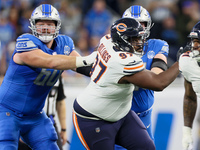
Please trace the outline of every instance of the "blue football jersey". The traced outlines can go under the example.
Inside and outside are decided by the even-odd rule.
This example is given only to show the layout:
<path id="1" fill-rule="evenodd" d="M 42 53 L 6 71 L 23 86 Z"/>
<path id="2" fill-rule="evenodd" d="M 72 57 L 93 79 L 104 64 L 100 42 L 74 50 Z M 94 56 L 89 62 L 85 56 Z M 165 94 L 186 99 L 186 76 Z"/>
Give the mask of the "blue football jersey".
<path id="1" fill-rule="evenodd" d="M 146 66 L 146 69 L 151 70 L 151 67 L 153 59 L 157 54 L 164 54 L 167 58 L 168 56 L 169 48 L 168 43 L 162 40 L 156 39 L 149 39 L 143 49 L 145 53 L 142 58 L 143 61 Z M 151 108 L 154 102 L 154 91 L 147 89 L 140 88 L 136 88 L 136 89 L 134 92 L 133 90 L 132 108 L 136 113 L 140 113 L 145 111 Z"/>
<path id="2" fill-rule="evenodd" d="M 41 68 L 37 68 L 25 65 L 21 65 L 17 64 L 13 61 L 13 57 L 15 53 L 20 53 L 30 51 L 37 49 L 41 49 L 44 52 L 51 55 L 61 54 L 62 55 L 68 55 L 75 49 L 73 41 L 70 37 L 64 35 L 60 35 L 53 40 L 55 40 L 52 49 L 49 49 L 46 45 L 33 35 L 29 34 L 23 34 L 17 38 L 16 45 L 14 52 L 5 76 L 0 89 L 0 104 L 20 114 L 31 115 L 41 112 L 44 106 L 45 100 L 50 90 L 56 82 L 63 71 L 61 70 L 49 69 Z"/>

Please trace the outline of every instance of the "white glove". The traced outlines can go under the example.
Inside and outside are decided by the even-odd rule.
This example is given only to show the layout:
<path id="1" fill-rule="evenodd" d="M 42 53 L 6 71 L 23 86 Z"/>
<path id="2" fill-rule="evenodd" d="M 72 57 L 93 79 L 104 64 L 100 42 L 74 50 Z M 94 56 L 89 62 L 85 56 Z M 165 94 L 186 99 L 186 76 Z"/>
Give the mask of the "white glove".
<path id="1" fill-rule="evenodd" d="M 94 52 L 87 56 L 81 57 L 76 57 L 76 65 L 77 69 L 79 67 L 89 66 L 93 64 L 97 55 L 97 51 L 94 51 Z"/>
<path id="2" fill-rule="evenodd" d="M 182 142 L 183 150 L 193 150 L 193 145 L 192 132 L 192 128 L 185 126 L 183 128 L 183 133 Z"/>
<path id="3" fill-rule="evenodd" d="M 199 62 L 200 60 L 200 52 L 198 50 L 194 50 L 190 52 L 189 55 L 191 57 L 195 59 Z"/>

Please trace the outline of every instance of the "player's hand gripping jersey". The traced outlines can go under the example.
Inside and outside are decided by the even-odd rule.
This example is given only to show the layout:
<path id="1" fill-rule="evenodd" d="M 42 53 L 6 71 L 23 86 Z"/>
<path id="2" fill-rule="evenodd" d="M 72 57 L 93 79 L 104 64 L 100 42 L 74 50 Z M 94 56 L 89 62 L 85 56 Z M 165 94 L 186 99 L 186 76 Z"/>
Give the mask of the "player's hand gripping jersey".
<path id="1" fill-rule="evenodd" d="M 17 64 L 11 59 L 7 72 L 4 78 L 4 81 L 1 86 L 0 99 L 0 104 L 20 114 L 30 115 L 35 114 L 41 112 L 47 95 L 52 87 L 56 82 L 63 70 L 59 70 L 40 68 L 36 68 L 25 65 L 21 65 Z M 30 34 L 25 34 L 17 38 L 16 48 L 13 54 L 12 59 L 15 53 L 19 53 L 31 51 L 37 49 L 41 49 L 46 53 L 51 55 L 55 55 L 59 54 L 64 55 L 69 55 L 74 49 L 74 45 L 72 40 L 69 36 L 61 35 L 54 39 L 54 45 L 52 49 L 47 48 L 47 46 L 37 38 Z"/>
<path id="2" fill-rule="evenodd" d="M 78 96 L 77 101 L 80 106 L 87 111 L 92 114 L 98 117 L 108 121 L 116 121 L 122 118 L 130 111 L 132 98 L 132 92 L 134 89 L 134 84 L 118 84 L 118 82 L 123 76 L 130 75 L 134 74 L 144 69 L 144 65 L 141 59 L 137 56 L 131 53 L 113 50 L 114 45 L 111 41 L 110 35 L 105 35 L 101 40 L 98 49 L 98 54 L 96 58 L 95 64 L 93 66 L 91 73 L 91 81 L 87 88 L 83 91 L 81 95 Z"/>
<path id="3" fill-rule="evenodd" d="M 200 99 L 200 75 L 199 77 L 200 73 L 200 68 L 199 64 L 198 64 L 196 59 L 189 56 L 189 53 L 191 53 L 191 52 L 187 52 L 185 53 L 180 56 L 179 63 L 179 69 L 186 80 L 192 83 L 192 86 L 195 92 Z"/>

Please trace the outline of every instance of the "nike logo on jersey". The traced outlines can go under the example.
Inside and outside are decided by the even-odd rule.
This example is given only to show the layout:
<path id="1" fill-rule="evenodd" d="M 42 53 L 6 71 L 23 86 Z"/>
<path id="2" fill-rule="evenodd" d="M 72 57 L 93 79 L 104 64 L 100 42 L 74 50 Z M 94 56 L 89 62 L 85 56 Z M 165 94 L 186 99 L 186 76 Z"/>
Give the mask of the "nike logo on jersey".
<path id="1" fill-rule="evenodd" d="M 151 124 L 147 125 L 149 126 L 146 126 L 147 130 L 149 128 Z"/>

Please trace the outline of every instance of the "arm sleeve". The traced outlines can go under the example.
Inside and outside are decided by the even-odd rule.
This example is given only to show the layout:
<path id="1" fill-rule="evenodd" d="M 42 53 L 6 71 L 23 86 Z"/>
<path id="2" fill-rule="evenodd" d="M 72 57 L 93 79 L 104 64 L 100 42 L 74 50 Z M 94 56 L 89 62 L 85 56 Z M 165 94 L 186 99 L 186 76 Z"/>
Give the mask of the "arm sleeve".
<path id="1" fill-rule="evenodd" d="M 76 73 L 77 72 L 86 76 L 90 77 L 90 73 L 92 66 L 93 65 L 84 67 L 79 67 L 76 69 Z"/>
<path id="2" fill-rule="evenodd" d="M 59 79 L 58 93 L 57 97 L 57 101 L 60 101 L 66 98 L 66 97 L 64 93 L 64 90 L 62 78 L 61 76 Z"/>

